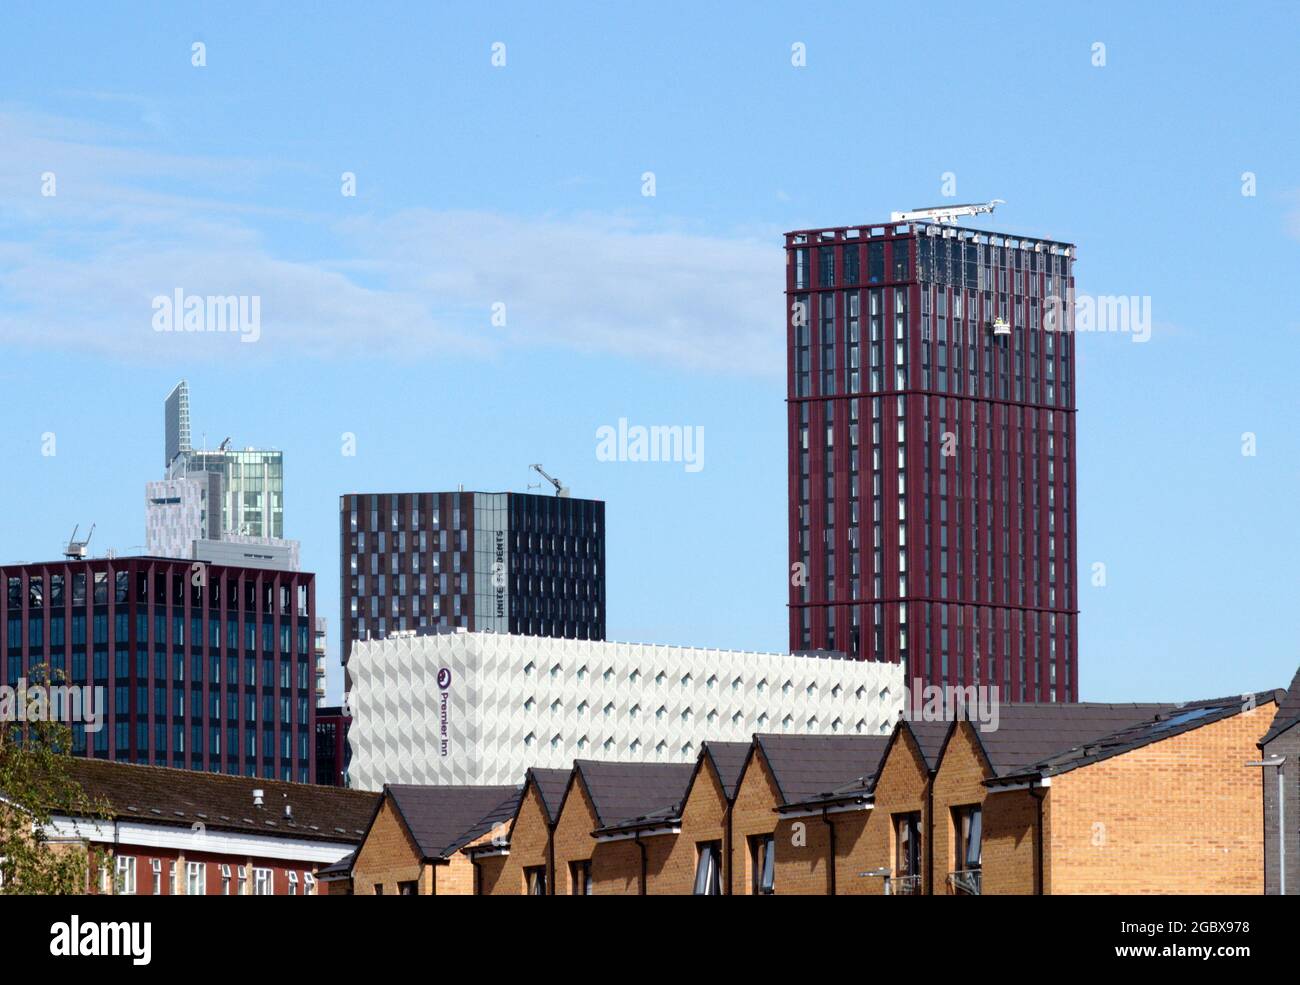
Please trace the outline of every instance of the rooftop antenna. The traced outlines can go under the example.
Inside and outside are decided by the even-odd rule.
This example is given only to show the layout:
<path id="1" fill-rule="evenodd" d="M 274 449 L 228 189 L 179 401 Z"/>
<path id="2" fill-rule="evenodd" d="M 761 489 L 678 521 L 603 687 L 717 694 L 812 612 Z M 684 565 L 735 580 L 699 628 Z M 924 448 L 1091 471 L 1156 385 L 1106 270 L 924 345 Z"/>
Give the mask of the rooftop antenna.
<path id="1" fill-rule="evenodd" d="M 998 205 L 1006 204 L 1004 200 L 995 199 L 981 205 L 977 203 L 950 206 L 922 208 L 909 211 L 895 211 L 891 213 L 891 222 L 927 221 L 942 224 L 955 225 L 958 218 L 994 212 Z"/>
<path id="2" fill-rule="evenodd" d="M 533 464 L 529 466 L 555 487 L 557 497 L 569 497 L 569 488 L 564 486 L 561 481 L 545 472 L 540 464 Z"/>
<path id="3" fill-rule="evenodd" d="M 88 555 L 87 547 L 93 535 L 95 524 L 93 523 L 85 540 L 77 540 L 77 534 L 79 530 L 79 524 L 75 525 L 64 552 L 65 558 L 72 560 L 85 560 Z"/>

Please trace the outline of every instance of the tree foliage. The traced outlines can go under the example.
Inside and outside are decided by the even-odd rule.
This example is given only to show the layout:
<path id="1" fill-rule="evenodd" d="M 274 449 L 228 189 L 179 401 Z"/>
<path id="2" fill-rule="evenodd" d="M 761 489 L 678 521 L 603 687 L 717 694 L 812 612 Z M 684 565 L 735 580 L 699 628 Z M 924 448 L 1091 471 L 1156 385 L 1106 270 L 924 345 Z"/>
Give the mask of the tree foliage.
<path id="1" fill-rule="evenodd" d="M 83 843 L 51 841 L 47 827 L 56 815 L 95 819 L 108 816 L 108 806 L 89 797 L 72 773 L 72 730 L 67 723 L 53 721 L 0 722 L 0 875 L 3 879 L 0 894 L 68 894 L 84 892 L 91 860 Z M 29 686 L 44 686 L 45 675 L 40 668 L 32 669 Z M 62 683 L 57 672 L 53 676 L 54 683 Z"/>

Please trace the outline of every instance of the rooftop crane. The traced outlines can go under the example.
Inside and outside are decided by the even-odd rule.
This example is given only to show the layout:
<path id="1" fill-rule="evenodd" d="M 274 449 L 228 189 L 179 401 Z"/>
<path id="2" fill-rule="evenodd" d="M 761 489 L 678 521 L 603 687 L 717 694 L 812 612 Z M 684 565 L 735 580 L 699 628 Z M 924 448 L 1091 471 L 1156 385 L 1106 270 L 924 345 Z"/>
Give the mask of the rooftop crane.
<path id="1" fill-rule="evenodd" d="M 972 216 L 987 213 L 992 214 L 998 205 L 1005 204 L 1005 200 L 995 199 L 983 204 L 970 204 L 923 208 L 910 211 L 895 211 L 891 213 L 891 222 L 928 221 L 942 224 L 955 225 L 958 218 L 965 216 Z"/>
<path id="2" fill-rule="evenodd" d="M 79 524 L 75 525 L 73 532 L 64 551 L 65 558 L 72 560 L 85 560 L 88 555 L 88 545 L 93 535 L 95 526 L 93 522 L 85 540 L 76 540 L 79 529 Z"/>
<path id="3" fill-rule="evenodd" d="M 540 464 L 533 464 L 529 466 L 555 487 L 557 497 L 569 497 L 569 488 L 564 486 L 561 481 L 545 472 Z"/>

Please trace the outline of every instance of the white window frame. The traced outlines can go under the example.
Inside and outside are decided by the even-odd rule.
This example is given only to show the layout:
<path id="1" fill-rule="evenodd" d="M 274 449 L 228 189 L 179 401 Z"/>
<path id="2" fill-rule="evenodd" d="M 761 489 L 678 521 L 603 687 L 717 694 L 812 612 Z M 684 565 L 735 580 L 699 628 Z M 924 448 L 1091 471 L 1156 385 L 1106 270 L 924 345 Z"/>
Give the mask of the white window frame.
<path id="1" fill-rule="evenodd" d="M 137 890 L 136 872 L 137 872 L 136 860 L 134 856 L 117 855 L 115 859 L 114 871 L 115 875 L 115 891 L 123 895 L 135 895 Z"/>
<path id="2" fill-rule="evenodd" d="M 231 888 L 231 868 L 229 864 L 220 864 L 220 874 L 222 885 L 222 895 L 230 896 Z"/>
<path id="3" fill-rule="evenodd" d="M 248 881 L 248 871 L 246 866 L 239 866 L 237 869 L 237 881 L 238 895 L 247 895 Z"/>
<path id="4" fill-rule="evenodd" d="M 253 874 L 254 890 L 252 895 L 274 895 L 274 887 L 273 870 L 268 868 L 253 868 Z M 265 885 L 265 891 L 262 890 Z"/>
<path id="5" fill-rule="evenodd" d="M 206 873 L 207 867 L 206 863 L 201 862 L 187 861 L 186 866 L 186 895 L 206 895 Z"/>
<path id="6" fill-rule="evenodd" d="M 289 870 L 287 874 L 288 888 L 288 895 L 293 896 L 298 895 L 298 891 L 299 879 L 297 871 L 293 870 Z"/>
<path id="7" fill-rule="evenodd" d="M 150 865 L 152 876 L 152 895 L 158 896 L 162 894 L 162 860 L 154 858 L 150 860 Z"/>
<path id="8" fill-rule="evenodd" d="M 316 880 L 314 876 L 311 872 L 304 872 L 303 876 L 304 888 L 303 895 L 315 895 L 316 885 Z"/>

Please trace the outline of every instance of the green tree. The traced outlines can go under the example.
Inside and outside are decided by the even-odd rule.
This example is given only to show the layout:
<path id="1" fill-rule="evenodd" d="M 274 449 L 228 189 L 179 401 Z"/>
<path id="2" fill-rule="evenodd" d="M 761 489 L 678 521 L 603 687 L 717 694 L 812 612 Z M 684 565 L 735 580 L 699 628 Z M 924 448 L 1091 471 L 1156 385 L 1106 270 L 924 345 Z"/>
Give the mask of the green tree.
<path id="1" fill-rule="evenodd" d="M 106 804 L 90 799 L 73 774 L 72 731 L 67 723 L 52 721 L 0 722 L 0 875 L 3 879 L 0 894 L 68 894 L 84 892 L 91 860 L 85 846 L 73 843 L 51 844 L 46 828 L 56 814 L 91 819 L 109 816 Z M 45 687 L 46 673 L 41 667 L 32 669 L 28 687 Z M 55 684 L 62 684 L 62 676 L 56 671 L 52 677 Z M 19 692 L 19 701 L 27 697 Z"/>

